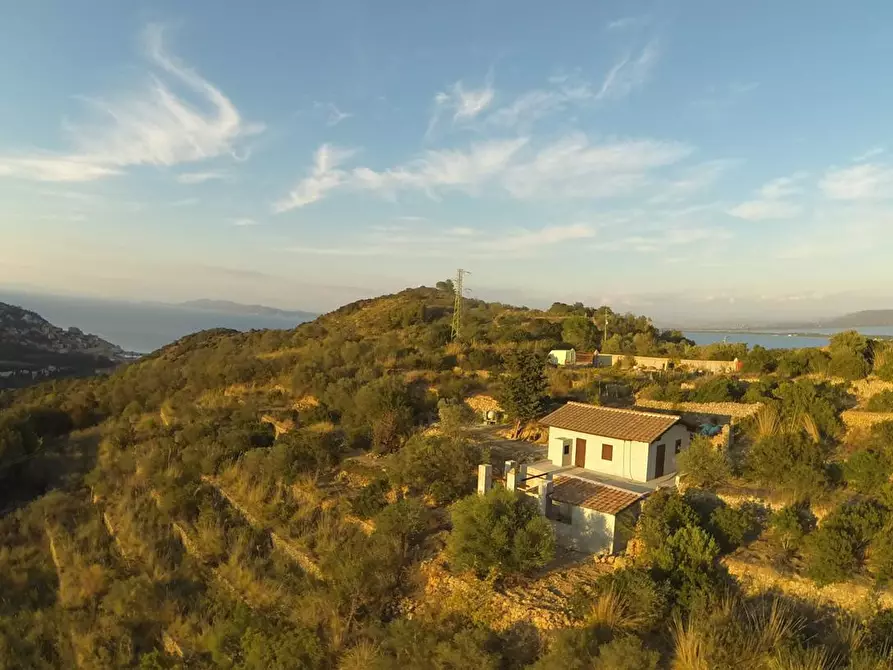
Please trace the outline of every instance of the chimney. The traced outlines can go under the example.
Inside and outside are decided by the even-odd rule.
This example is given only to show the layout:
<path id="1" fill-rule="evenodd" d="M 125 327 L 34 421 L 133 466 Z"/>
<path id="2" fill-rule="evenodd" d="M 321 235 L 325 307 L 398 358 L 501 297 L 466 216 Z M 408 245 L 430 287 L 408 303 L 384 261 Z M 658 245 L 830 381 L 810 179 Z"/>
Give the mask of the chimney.
<path id="1" fill-rule="evenodd" d="M 492 465 L 488 464 L 481 464 L 478 468 L 478 483 L 477 490 L 478 494 L 483 495 L 490 491 L 492 484 Z"/>

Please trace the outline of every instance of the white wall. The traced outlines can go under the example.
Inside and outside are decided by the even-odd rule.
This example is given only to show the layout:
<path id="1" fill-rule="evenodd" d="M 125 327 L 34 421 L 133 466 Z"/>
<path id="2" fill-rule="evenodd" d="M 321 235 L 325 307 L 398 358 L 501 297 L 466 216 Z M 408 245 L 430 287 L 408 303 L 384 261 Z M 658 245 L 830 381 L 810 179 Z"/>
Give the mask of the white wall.
<path id="1" fill-rule="evenodd" d="M 569 506 L 571 524 L 555 521 L 551 521 L 556 537 L 557 543 L 561 546 L 583 552 L 594 553 L 612 553 L 614 549 L 614 538 L 615 516 L 580 507 Z"/>
<path id="2" fill-rule="evenodd" d="M 586 439 L 586 450 L 585 469 L 615 477 L 631 479 L 635 481 L 647 481 L 649 461 L 648 462 L 649 449 L 647 443 L 621 440 L 577 432 L 554 427 L 549 427 L 548 459 L 554 464 L 560 466 L 573 465 L 575 460 L 576 438 Z M 606 461 L 601 459 L 603 443 L 613 445 L 612 461 Z M 571 440 L 571 447 L 569 456 L 563 456 L 563 448 L 564 440 Z"/>
<path id="3" fill-rule="evenodd" d="M 676 440 L 682 439 L 682 450 L 687 449 L 690 442 L 690 434 L 683 425 L 677 424 L 664 433 L 659 439 L 649 444 L 643 442 L 627 441 L 582 433 L 554 427 L 549 427 L 548 458 L 556 466 L 569 466 L 575 463 L 576 438 L 586 439 L 586 451 L 585 468 L 602 474 L 644 482 L 654 479 L 656 470 L 657 444 L 665 444 L 664 476 L 677 471 L 676 458 L 674 449 Z M 612 461 L 606 461 L 601 458 L 603 444 L 611 444 L 613 448 Z M 570 441 L 569 455 L 564 456 L 563 450 L 565 439 Z"/>
<path id="4" fill-rule="evenodd" d="M 649 447 L 648 463 L 647 470 L 649 479 L 655 478 L 656 468 L 657 445 L 664 444 L 665 448 L 664 475 L 668 475 L 677 471 L 675 448 L 675 444 L 677 440 L 682 440 L 681 450 L 687 449 L 690 443 L 690 433 L 682 424 L 676 424 L 663 434 L 659 439 L 654 441 Z"/>

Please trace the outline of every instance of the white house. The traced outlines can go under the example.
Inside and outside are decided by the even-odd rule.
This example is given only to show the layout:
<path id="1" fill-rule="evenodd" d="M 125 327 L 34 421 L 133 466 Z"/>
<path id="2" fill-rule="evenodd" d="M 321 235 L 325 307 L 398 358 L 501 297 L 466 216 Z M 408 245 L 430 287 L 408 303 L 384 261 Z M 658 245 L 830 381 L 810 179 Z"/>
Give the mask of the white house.
<path id="1" fill-rule="evenodd" d="M 540 420 L 549 428 L 548 459 L 525 466 L 506 462 L 506 487 L 537 497 L 542 512 L 552 523 L 558 542 L 563 546 L 590 553 L 616 553 L 623 550 L 632 534 L 642 501 L 657 488 L 675 484 L 676 454 L 689 447 L 690 435 L 678 416 L 596 406 L 572 401 Z M 489 475 L 485 478 L 482 470 L 480 491 L 489 489 Z"/>
<path id="2" fill-rule="evenodd" d="M 676 472 L 676 454 L 689 447 L 690 433 L 680 422 L 679 416 L 597 406 L 576 402 L 570 402 L 543 418 L 540 422 L 549 427 L 548 460 L 554 465 L 560 467 L 572 466 L 617 479 L 644 482 L 659 479 Z"/>
<path id="3" fill-rule="evenodd" d="M 573 349 L 554 349 L 549 352 L 548 357 L 549 362 L 555 365 L 559 366 L 576 365 L 576 351 Z"/>

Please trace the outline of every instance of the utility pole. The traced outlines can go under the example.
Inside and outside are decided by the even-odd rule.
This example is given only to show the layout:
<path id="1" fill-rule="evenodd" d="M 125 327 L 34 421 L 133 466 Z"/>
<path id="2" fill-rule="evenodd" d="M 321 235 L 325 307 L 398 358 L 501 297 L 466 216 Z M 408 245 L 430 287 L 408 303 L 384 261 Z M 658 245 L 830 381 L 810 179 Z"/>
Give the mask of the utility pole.
<path id="1" fill-rule="evenodd" d="M 605 314 L 605 323 L 603 333 L 603 337 L 602 350 L 604 351 L 605 347 L 608 337 L 608 312 L 606 309 Z"/>
<path id="2" fill-rule="evenodd" d="M 459 340 L 461 336 L 463 304 L 463 280 L 465 275 L 471 274 L 470 272 L 460 268 L 457 270 L 456 279 L 454 283 L 455 296 L 454 297 L 454 308 L 451 331 L 451 337 L 454 342 Z"/>

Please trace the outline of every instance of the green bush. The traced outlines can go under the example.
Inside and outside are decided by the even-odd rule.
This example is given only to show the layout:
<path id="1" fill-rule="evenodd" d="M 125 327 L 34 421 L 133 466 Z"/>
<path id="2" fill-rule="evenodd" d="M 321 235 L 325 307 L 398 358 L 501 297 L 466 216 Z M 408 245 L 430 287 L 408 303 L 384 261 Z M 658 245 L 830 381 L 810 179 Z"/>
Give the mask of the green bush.
<path id="1" fill-rule="evenodd" d="M 456 502 L 451 511 L 453 528 L 447 543 L 447 557 L 455 570 L 472 570 L 479 575 L 509 576 L 528 572 L 547 563 L 554 556 L 555 540 L 553 531 L 547 519 L 540 515 L 537 504 L 526 496 L 500 488 L 495 488 L 483 496 L 474 494 Z"/>
<path id="2" fill-rule="evenodd" d="M 888 515 L 886 509 L 874 501 L 858 501 L 844 504 L 836 509 L 824 519 L 818 529 L 807 538 L 806 547 L 806 573 L 819 585 L 845 581 L 854 575 L 861 565 L 867 547 L 884 525 Z"/>
<path id="3" fill-rule="evenodd" d="M 893 390 L 885 390 L 872 396 L 869 399 L 866 404 L 866 410 L 874 412 L 893 412 Z"/>
<path id="4" fill-rule="evenodd" d="M 769 539 L 785 553 L 792 553 L 801 547 L 806 536 L 816 528 L 816 518 L 812 513 L 808 503 L 798 502 L 786 506 L 778 510 L 771 515 L 769 522 L 770 532 Z"/>
<path id="5" fill-rule="evenodd" d="M 391 486 L 387 478 L 380 478 L 373 481 L 364 487 L 355 498 L 351 499 L 351 507 L 354 513 L 362 518 L 370 518 L 376 515 L 387 506 L 386 494 L 390 491 Z"/>
<path id="6" fill-rule="evenodd" d="M 893 460 L 889 452 L 884 452 L 871 449 L 864 449 L 855 452 L 849 456 L 843 467 L 844 476 L 849 487 L 861 493 L 868 495 L 878 495 L 889 482 L 893 469 Z"/>
<path id="7" fill-rule="evenodd" d="M 689 395 L 689 399 L 694 402 L 708 403 L 711 402 L 733 402 L 738 400 L 744 395 L 744 389 L 742 384 L 724 376 L 717 376 L 711 378 L 697 386 Z"/>
<path id="8" fill-rule="evenodd" d="M 704 488 L 714 490 L 728 481 L 731 475 L 730 463 L 724 448 L 714 446 L 710 439 L 704 436 L 697 435 L 692 440 L 688 449 L 679 453 L 677 457 L 677 467 L 679 472 L 685 479 L 687 484 L 700 488 Z"/>
<path id="9" fill-rule="evenodd" d="M 761 530 L 762 507 L 746 503 L 736 507 L 723 505 L 716 508 L 710 516 L 710 530 L 719 543 L 723 551 L 728 552 L 756 538 Z"/>
<path id="10" fill-rule="evenodd" d="M 471 492 L 475 486 L 477 466 L 483 462 L 484 455 L 480 447 L 464 439 L 441 436 L 428 437 L 417 434 L 407 442 L 393 458 L 390 474 L 392 479 L 397 486 L 407 486 L 417 492 L 431 495 L 438 504 L 450 503 Z"/>
<path id="11" fill-rule="evenodd" d="M 782 433 L 758 439 L 751 447 L 746 456 L 746 470 L 748 477 L 762 486 L 776 488 L 800 498 L 813 496 L 821 492 L 827 487 L 828 481 L 825 464 L 825 449 L 803 433 Z"/>
<path id="12" fill-rule="evenodd" d="M 657 670 L 660 659 L 660 655 L 655 651 L 649 650 L 644 647 L 641 639 L 635 636 L 629 635 L 615 639 L 600 647 L 598 657 L 592 667 L 596 670 Z"/>

